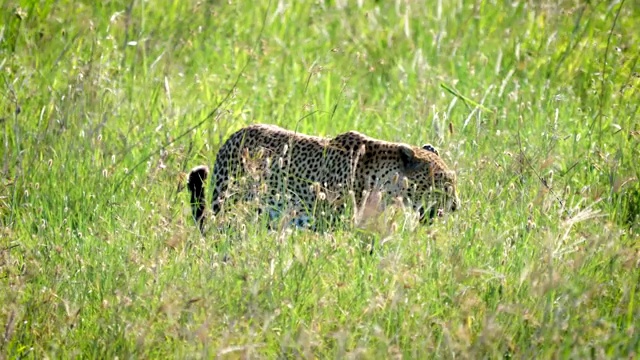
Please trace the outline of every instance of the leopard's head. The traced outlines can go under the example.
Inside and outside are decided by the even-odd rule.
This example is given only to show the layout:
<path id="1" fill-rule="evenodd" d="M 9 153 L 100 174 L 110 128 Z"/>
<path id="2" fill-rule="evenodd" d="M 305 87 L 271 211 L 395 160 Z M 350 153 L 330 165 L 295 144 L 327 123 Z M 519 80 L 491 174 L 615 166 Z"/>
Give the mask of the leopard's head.
<path id="1" fill-rule="evenodd" d="M 399 157 L 401 161 L 402 174 L 406 180 L 404 193 L 407 198 L 411 199 L 414 209 L 420 213 L 421 220 L 426 220 L 434 217 L 444 212 L 456 211 L 460 206 L 460 201 L 457 189 L 457 180 L 455 171 L 449 169 L 440 156 L 437 150 L 430 143 L 420 147 L 404 145 L 399 146 Z"/>

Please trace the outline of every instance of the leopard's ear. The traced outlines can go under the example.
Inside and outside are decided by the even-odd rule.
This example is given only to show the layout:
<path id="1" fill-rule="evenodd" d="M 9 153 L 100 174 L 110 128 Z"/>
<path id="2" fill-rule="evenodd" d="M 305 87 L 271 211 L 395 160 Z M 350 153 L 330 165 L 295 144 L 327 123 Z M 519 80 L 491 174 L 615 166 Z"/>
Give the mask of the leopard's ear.
<path id="1" fill-rule="evenodd" d="M 425 150 L 431 152 L 437 155 L 439 155 L 439 153 L 438 151 L 433 145 L 429 144 L 424 144 L 421 148 Z"/>
<path id="2" fill-rule="evenodd" d="M 399 152 L 400 158 L 406 170 L 416 170 L 420 166 L 421 162 L 416 156 L 414 150 L 409 147 L 404 145 L 400 145 L 398 150 Z"/>

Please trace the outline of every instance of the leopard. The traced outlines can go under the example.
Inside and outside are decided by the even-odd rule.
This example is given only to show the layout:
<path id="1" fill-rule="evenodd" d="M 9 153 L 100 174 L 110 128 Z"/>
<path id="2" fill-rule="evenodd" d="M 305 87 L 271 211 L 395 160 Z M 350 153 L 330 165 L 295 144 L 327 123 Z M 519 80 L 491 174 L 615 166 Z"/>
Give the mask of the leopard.
<path id="1" fill-rule="evenodd" d="M 274 125 L 258 123 L 246 126 L 234 132 L 221 146 L 216 157 L 210 182 L 213 188 L 211 208 L 213 217 L 222 213 L 239 199 L 237 192 L 231 190 L 245 177 L 252 176 L 259 181 L 264 195 L 262 199 L 270 213 L 280 211 L 285 207 L 292 207 L 300 214 L 310 214 L 318 203 L 328 204 L 330 211 L 342 212 L 349 197 L 358 205 L 372 191 L 376 190 L 391 198 L 399 200 L 418 215 L 421 222 L 460 208 L 460 200 L 458 195 L 456 172 L 448 167 L 436 148 L 430 144 L 419 146 L 376 139 L 356 131 L 349 131 L 330 138 L 303 134 Z M 205 185 L 210 173 L 207 165 L 199 165 L 190 170 L 187 181 L 192 215 L 201 232 L 205 231 L 206 190 Z M 247 193 L 257 194 L 256 187 Z M 245 195 L 243 199 L 248 200 L 253 197 Z"/>

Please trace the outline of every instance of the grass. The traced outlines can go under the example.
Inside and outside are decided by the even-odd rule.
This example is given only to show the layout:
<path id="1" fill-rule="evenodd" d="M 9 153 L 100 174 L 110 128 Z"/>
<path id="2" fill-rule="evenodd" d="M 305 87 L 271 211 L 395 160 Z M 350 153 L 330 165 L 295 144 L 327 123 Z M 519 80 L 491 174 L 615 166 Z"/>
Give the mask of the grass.
<path id="1" fill-rule="evenodd" d="M 361 2 L 331 1 L 269 2 L 117 1 L 91 2 L 6 0 L 0 4 L 0 125 L 2 129 L 0 202 L 0 358 L 245 358 L 306 357 L 329 358 L 634 358 L 640 351 L 640 169 L 639 8 L 634 1 L 512 1 Z M 390 234 L 352 227 L 321 235 L 303 231 L 270 233 L 250 216 L 240 218 L 238 230 L 201 238 L 189 215 L 188 196 L 179 186 L 190 166 L 212 163 L 218 148 L 232 131 L 252 122 L 272 123 L 310 134 L 332 136 L 352 129 L 390 141 L 433 143 L 458 175 L 463 209 L 415 231 L 398 225 Z M 385 236 L 385 243 L 370 254 L 361 243 Z"/>

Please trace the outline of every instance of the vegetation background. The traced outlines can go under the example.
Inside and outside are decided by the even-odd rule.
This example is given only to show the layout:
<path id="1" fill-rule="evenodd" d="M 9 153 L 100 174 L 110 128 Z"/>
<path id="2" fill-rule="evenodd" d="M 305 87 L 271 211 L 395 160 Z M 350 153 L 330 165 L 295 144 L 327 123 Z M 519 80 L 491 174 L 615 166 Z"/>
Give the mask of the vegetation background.
<path id="1" fill-rule="evenodd" d="M 617 1 L 582 0 L 290 1 L 54 1 L 2 0 L 0 10 L 0 358 L 210 358 L 316 357 L 321 358 L 634 358 L 640 349 L 640 165 L 639 76 L 640 6 L 637 0 Z M 253 122 L 271 123 L 311 134 L 330 136 L 353 129 L 381 139 L 418 144 L 432 142 L 458 174 L 462 209 L 427 226 L 410 229 L 399 219 L 388 227 L 354 226 L 324 234 L 286 230 L 270 232 L 250 215 L 237 218 L 242 227 L 201 238 L 192 222 L 183 185 L 185 171 L 196 164 L 212 164 L 217 150 L 231 132 Z M 362 244 L 374 239 L 379 245 L 371 255 Z"/>

